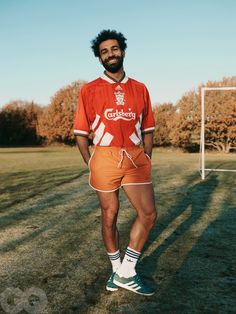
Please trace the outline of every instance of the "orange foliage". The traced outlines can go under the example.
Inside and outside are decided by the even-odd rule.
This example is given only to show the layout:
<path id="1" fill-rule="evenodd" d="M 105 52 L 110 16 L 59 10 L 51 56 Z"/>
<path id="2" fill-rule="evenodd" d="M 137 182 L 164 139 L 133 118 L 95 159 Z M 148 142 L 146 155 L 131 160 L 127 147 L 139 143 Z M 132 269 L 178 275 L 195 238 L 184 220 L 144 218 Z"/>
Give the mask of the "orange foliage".
<path id="1" fill-rule="evenodd" d="M 60 89 L 52 98 L 49 106 L 42 108 L 32 102 L 14 101 L 8 104 L 0 110 L 0 145 L 24 145 L 40 143 L 42 139 L 49 143 L 56 142 L 69 144 L 74 143 L 73 126 L 75 112 L 77 105 L 78 93 L 85 81 L 76 81 L 69 85 Z M 185 93 L 175 106 L 170 103 L 165 103 L 153 106 L 153 109 L 156 125 L 154 136 L 154 144 L 157 146 L 165 146 L 172 145 L 192 149 L 199 149 L 201 121 L 201 87 L 204 85 L 200 85 L 196 91 L 192 90 Z M 205 129 L 206 145 L 225 152 L 236 149 L 236 91 L 207 91 L 205 97 Z M 213 81 L 208 81 L 204 86 L 209 87 L 213 87 L 236 86 L 236 77 L 228 77 L 219 82 Z"/>
<path id="2" fill-rule="evenodd" d="M 233 90 L 229 91 L 207 91 L 205 97 L 205 137 L 207 146 L 215 148 L 220 151 L 227 152 L 236 148 L 236 91 Z M 172 144 L 178 146 L 185 147 L 190 147 L 199 146 L 200 139 L 201 117 L 201 88 L 204 85 L 200 85 L 197 91 L 188 91 L 177 103 L 177 112 L 170 136 Z M 223 87 L 225 86 L 236 87 L 236 77 L 226 78 L 219 82 L 208 81 L 204 86 L 207 87 Z"/>
<path id="3" fill-rule="evenodd" d="M 51 104 L 47 107 L 42 115 L 39 119 L 38 129 L 38 134 L 44 138 L 48 143 L 55 142 L 64 143 L 69 144 L 74 142 L 73 127 L 74 118 L 75 112 L 77 106 L 77 102 L 78 94 L 80 89 L 84 83 L 83 81 L 76 81 L 69 85 L 60 89 L 51 99 Z"/>
<path id="4" fill-rule="evenodd" d="M 159 105 L 155 105 L 153 108 L 153 112 L 155 120 L 156 128 L 155 126 L 154 139 L 154 145 L 157 146 L 168 146 L 171 144 L 170 137 L 171 127 L 172 127 L 171 123 L 176 113 L 176 108 L 170 103 L 164 103 Z"/>

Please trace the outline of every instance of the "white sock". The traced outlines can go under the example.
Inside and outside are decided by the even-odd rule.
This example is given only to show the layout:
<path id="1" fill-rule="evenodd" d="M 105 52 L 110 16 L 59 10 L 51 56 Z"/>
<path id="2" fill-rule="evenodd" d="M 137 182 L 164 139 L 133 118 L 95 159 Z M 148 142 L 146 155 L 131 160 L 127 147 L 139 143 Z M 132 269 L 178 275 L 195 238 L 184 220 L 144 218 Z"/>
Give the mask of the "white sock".
<path id="1" fill-rule="evenodd" d="M 118 277 L 123 277 L 127 278 L 136 275 L 136 271 L 135 268 L 138 260 L 141 254 L 141 252 L 138 252 L 134 250 L 129 247 L 127 247 L 125 255 L 120 268 L 118 269 L 117 274 L 120 276 Z"/>
<path id="2" fill-rule="evenodd" d="M 107 252 L 108 255 L 112 265 L 112 268 L 113 272 L 116 272 L 117 270 L 121 265 L 120 253 L 118 249 L 116 252 L 112 253 Z"/>

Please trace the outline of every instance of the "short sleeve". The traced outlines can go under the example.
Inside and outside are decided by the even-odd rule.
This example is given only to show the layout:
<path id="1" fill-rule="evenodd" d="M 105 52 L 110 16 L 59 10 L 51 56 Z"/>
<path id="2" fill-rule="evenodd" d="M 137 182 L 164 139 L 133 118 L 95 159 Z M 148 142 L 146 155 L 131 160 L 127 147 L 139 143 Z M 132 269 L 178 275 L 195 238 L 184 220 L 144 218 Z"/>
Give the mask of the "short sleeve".
<path id="1" fill-rule="evenodd" d="M 141 132 L 143 133 L 147 133 L 154 132 L 155 126 L 155 122 L 153 114 L 152 109 L 150 98 L 147 88 L 145 87 L 144 93 L 145 105 L 143 114 L 143 118 L 141 128 Z"/>
<path id="2" fill-rule="evenodd" d="M 77 110 L 76 111 L 74 123 L 74 135 L 79 136 L 86 136 L 86 138 L 89 134 L 90 129 L 90 125 L 88 115 L 86 110 L 86 106 L 84 98 L 85 98 L 85 96 L 82 88 L 79 93 L 78 100 Z"/>

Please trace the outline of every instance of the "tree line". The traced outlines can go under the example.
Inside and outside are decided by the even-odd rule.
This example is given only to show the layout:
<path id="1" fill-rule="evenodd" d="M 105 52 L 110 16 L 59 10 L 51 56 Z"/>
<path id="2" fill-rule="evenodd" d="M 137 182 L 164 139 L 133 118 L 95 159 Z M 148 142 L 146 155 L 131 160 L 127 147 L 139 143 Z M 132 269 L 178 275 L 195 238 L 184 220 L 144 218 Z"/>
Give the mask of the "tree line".
<path id="1" fill-rule="evenodd" d="M 76 142 L 73 133 L 73 125 L 75 112 L 77 104 L 77 96 L 85 81 L 76 81 L 69 85 L 60 89 L 51 99 L 50 103 L 47 107 L 42 107 L 35 103 L 19 100 L 13 101 L 3 106 L 0 112 L 0 146 L 13 146 L 38 145 L 56 143 L 60 143 L 72 145 Z M 170 103 L 154 104 L 153 109 L 156 125 L 154 136 L 154 146 L 165 147 L 171 146 L 180 147 L 189 151 L 194 151 L 199 150 L 200 133 L 201 125 L 201 89 L 204 85 L 199 85 L 197 89 L 188 91 L 184 94 L 176 104 Z M 205 98 L 205 138 L 207 147 L 228 153 L 236 149 L 236 90 L 228 91 L 207 91 Z M 208 81 L 203 87 L 219 87 L 232 86 L 236 87 L 236 76 L 224 78 L 220 81 Z"/>

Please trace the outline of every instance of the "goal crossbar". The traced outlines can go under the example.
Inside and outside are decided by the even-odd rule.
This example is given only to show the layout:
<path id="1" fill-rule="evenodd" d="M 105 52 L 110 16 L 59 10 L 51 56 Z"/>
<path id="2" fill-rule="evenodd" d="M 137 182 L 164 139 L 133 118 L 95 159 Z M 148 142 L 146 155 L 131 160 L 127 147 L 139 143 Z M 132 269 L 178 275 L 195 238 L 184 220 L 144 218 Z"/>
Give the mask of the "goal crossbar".
<path id="1" fill-rule="evenodd" d="M 202 87 L 201 90 L 201 127 L 200 146 L 200 154 L 201 158 L 200 167 L 200 172 L 202 180 L 206 179 L 205 178 L 205 172 L 208 171 L 212 171 L 225 172 L 223 171 L 230 172 L 236 172 L 236 170 L 224 169 L 213 169 L 205 168 L 205 93 L 206 91 L 219 90 L 227 91 L 230 90 L 236 90 L 236 87 L 217 87 L 213 88 L 207 87 Z"/>

